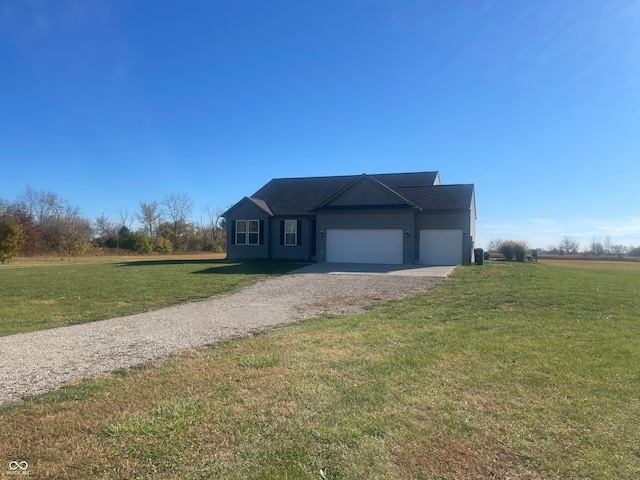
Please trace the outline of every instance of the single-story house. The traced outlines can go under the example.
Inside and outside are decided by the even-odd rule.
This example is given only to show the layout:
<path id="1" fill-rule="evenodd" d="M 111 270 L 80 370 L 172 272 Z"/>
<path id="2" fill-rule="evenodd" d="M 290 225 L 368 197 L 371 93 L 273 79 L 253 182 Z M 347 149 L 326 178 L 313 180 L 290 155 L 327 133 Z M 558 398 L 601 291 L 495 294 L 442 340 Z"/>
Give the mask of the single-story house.
<path id="1" fill-rule="evenodd" d="M 354 263 L 450 265 L 472 263 L 476 217 L 474 184 L 441 185 L 439 172 L 417 172 L 384 174 L 273 179 L 252 195 L 242 199 L 223 214 L 227 227 L 227 258 L 290 259 L 321 262 Z"/>

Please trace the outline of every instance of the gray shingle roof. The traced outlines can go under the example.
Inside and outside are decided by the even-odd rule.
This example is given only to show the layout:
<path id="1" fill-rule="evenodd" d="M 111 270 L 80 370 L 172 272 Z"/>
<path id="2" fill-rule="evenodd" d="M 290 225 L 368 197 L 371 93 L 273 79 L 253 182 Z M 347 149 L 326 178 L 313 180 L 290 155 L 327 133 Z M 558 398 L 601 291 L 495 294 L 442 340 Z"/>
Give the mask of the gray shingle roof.
<path id="1" fill-rule="evenodd" d="M 267 213 L 270 215 L 273 215 L 273 213 L 265 200 L 257 198 L 252 198 L 248 197 L 248 200 L 252 202 L 262 209 Z"/>
<path id="2" fill-rule="evenodd" d="M 360 175 L 343 176 L 292 178 L 273 179 L 248 198 L 264 210 L 276 216 L 298 216 L 311 215 L 313 210 L 338 192 L 362 176 Z M 418 207 L 424 210 L 436 210 L 469 209 L 473 194 L 474 185 L 432 185 L 438 176 L 438 172 L 417 172 L 413 173 L 376 174 L 368 175 L 383 184 Z"/>
<path id="3" fill-rule="evenodd" d="M 441 185 L 424 188 L 408 187 L 401 187 L 396 190 L 399 194 L 403 196 L 424 210 L 458 210 L 469 209 L 473 198 L 474 188 L 474 184 L 459 184 L 455 185 Z"/>

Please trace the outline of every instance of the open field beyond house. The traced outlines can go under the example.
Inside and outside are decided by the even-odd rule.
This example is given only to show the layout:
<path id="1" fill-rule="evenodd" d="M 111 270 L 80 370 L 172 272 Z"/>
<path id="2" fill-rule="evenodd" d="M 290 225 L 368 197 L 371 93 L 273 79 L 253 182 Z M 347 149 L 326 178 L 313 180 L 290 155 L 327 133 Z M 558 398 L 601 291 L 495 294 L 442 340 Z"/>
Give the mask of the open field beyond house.
<path id="1" fill-rule="evenodd" d="M 330 478 L 334 479 L 495 478 L 603 478 L 632 479 L 640 477 L 640 348 L 640 268 L 628 269 L 492 263 L 456 269 L 450 280 L 419 296 L 378 305 L 359 315 L 323 316 L 249 338 L 225 342 L 177 356 L 169 360 L 84 381 L 0 411 L 0 462 L 27 462 L 33 478 Z"/>

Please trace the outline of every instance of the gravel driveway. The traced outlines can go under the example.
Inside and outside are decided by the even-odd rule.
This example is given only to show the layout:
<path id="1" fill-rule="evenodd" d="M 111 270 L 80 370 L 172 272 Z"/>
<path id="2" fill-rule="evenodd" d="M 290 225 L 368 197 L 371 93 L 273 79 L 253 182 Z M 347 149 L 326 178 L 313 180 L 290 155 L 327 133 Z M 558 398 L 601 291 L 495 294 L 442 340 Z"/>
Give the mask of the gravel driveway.
<path id="1" fill-rule="evenodd" d="M 222 340 L 250 334 L 277 325 L 293 322 L 324 313 L 358 313 L 365 306 L 380 300 L 394 299 L 419 293 L 442 281 L 442 278 L 426 276 L 367 274 L 299 274 L 295 273 L 262 281 L 234 293 L 217 296 L 205 301 L 184 304 L 150 312 L 96 322 L 9 336 L 0 337 L 0 404 L 16 400 L 25 395 L 38 394 L 57 388 L 69 382 L 165 357 L 176 351 L 202 346 Z"/>

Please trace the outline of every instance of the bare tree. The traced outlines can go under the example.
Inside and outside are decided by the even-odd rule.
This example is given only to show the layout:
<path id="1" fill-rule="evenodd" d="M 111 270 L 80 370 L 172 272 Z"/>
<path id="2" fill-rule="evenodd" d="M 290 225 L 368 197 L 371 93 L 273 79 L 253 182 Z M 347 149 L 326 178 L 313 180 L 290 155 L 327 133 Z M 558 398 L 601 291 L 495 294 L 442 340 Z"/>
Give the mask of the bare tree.
<path id="1" fill-rule="evenodd" d="M 601 255 L 604 253 L 604 247 L 602 242 L 598 237 L 594 236 L 591 241 L 590 246 L 590 253 L 591 253 L 596 256 Z"/>
<path id="2" fill-rule="evenodd" d="M 627 248 L 626 254 L 632 256 L 640 257 L 640 246 L 636 247 L 631 246 Z"/>
<path id="3" fill-rule="evenodd" d="M 128 210 L 125 209 L 124 211 L 122 210 L 119 211 L 119 217 L 120 225 L 121 227 L 125 227 L 129 230 L 132 230 L 133 225 L 135 221 L 135 216 L 129 214 Z"/>
<path id="4" fill-rule="evenodd" d="M 75 257 L 84 253 L 88 247 L 93 232 L 91 226 L 91 222 L 80 215 L 79 208 L 68 205 L 60 202 L 48 217 L 44 218 L 42 226 L 44 239 L 51 250 L 55 251 L 64 252 Z"/>
<path id="5" fill-rule="evenodd" d="M 159 204 L 155 201 L 149 202 L 151 203 L 140 202 L 140 211 L 137 216 L 139 220 L 142 224 L 145 230 L 149 235 L 150 238 L 154 238 L 154 234 L 156 231 L 157 226 L 162 219 L 162 213 Z"/>
<path id="6" fill-rule="evenodd" d="M 610 236 L 606 236 L 602 243 L 603 251 L 604 255 L 611 255 L 612 251 L 612 242 Z"/>
<path id="7" fill-rule="evenodd" d="M 220 207 L 213 208 L 206 204 L 202 211 L 207 215 L 209 222 L 208 227 L 211 231 L 213 240 L 218 240 L 220 235 L 222 215 L 224 212 Z"/>
<path id="8" fill-rule="evenodd" d="M 120 242 L 120 235 L 121 225 L 116 221 L 112 221 L 105 216 L 104 212 L 102 212 L 101 216 L 96 219 L 95 224 L 95 232 L 102 237 L 110 238 L 115 240 L 116 250 L 119 254 Z"/>
<path id="9" fill-rule="evenodd" d="M 563 236 L 559 245 L 560 254 L 567 254 L 572 255 L 578 253 L 579 244 L 575 238 L 568 236 Z"/>
<path id="10" fill-rule="evenodd" d="M 65 206 L 65 202 L 59 198 L 56 193 L 44 191 L 37 191 L 28 186 L 24 193 L 19 197 L 18 201 L 21 206 L 37 223 L 42 224 L 49 216 L 59 217 Z"/>
<path id="11" fill-rule="evenodd" d="M 619 244 L 613 244 L 612 246 L 611 244 L 611 249 L 610 253 L 611 255 L 622 256 L 628 253 L 631 249 L 632 248 Z"/>
<path id="12" fill-rule="evenodd" d="M 102 212 L 101 216 L 96 219 L 95 224 L 95 230 L 98 235 L 103 236 L 113 236 L 117 235 L 119 228 L 116 222 L 111 221 L 108 217 L 105 216 L 104 212 Z"/>
<path id="13" fill-rule="evenodd" d="M 487 250 L 491 252 L 498 252 L 500 247 L 501 242 L 502 244 L 502 239 L 497 238 L 499 239 L 491 239 L 488 244 L 487 246 Z"/>
<path id="14" fill-rule="evenodd" d="M 191 214 L 193 207 L 193 202 L 187 194 L 169 194 L 164 197 L 162 203 L 167 209 L 167 213 L 174 226 L 174 234 L 176 238 L 179 238 L 182 231 L 182 226 L 186 224 L 187 219 Z"/>
<path id="15" fill-rule="evenodd" d="M 76 257 L 85 253 L 89 247 L 92 230 L 90 221 L 87 219 L 78 215 L 71 216 L 65 216 L 63 225 L 64 225 L 61 245 L 68 254 L 74 257 Z"/>
<path id="16" fill-rule="evenodd" d="M 1 198 L 0 199 L 0 216 L 2 215 L 9 210 L 10 206 L 10 203 L 7 201 Z"/>

